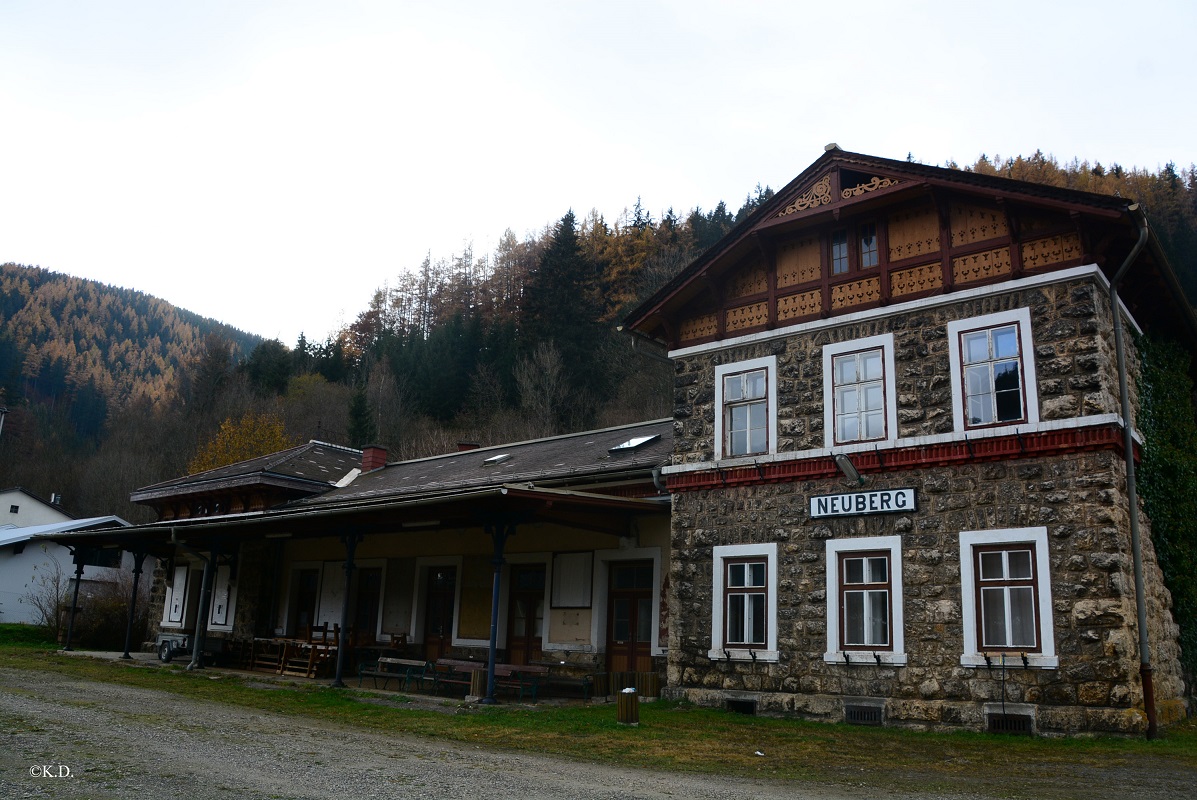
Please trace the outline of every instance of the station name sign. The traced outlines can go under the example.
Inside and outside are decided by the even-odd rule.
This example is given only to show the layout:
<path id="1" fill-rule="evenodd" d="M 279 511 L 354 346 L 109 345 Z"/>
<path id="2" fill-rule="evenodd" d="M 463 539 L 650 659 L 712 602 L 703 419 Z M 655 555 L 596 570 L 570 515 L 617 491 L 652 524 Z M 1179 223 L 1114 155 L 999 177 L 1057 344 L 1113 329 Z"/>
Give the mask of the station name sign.
<path id="1" fill-rule="evenodd" d="M 810 517 L 814 518 L 908 512 L 916 510 L 915 488 L 901 488 L 852 493 L 810 496 Z"/>

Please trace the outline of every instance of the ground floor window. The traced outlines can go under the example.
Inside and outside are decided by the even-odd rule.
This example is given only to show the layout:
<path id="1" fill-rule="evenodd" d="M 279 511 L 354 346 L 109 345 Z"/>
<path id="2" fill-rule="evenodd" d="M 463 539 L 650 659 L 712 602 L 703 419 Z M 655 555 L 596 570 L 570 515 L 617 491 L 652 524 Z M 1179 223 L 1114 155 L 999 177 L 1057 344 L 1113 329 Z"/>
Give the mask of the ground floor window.
<path id="1" fill-rule="evenodd" d="M 827 626 L 827 649 L 823 658 L 828 662 L 849 663 L 853 661 L 896 664 L 906 664 L 904 648 L 901 536 L 888 536 L 828 540 L 826 544 Z"/>
<path id="2" fill-rule="evenodd" d="M 724 592 L 726 600 L 726 618 L 724 644 L 728 646 L 747 647 L 764 647 L 767 643 L 767 588 L 768 560 L 763 558 L 731 559 L 725 561 L 726 577 Z"/>
<path id="3" fill-rule="evenodd" d="M 713 548 L 712 632 L 710 658 L 777 661 L 777 545 L 771 543 L 759 545 L 740 545 L 718 546 Z"/>
<path id="4" fill-rule="evenodd" d="M 986 666 L 1000 660 L 1008 665 L 1057 667 L 1051 609 L 1051 584 L 1047 572 L 1048 548 L 1046 527 L 1030 528 L 962 532 L 960 536 L 961 588 L 964 641 L 961 663 L 968 666 Z"/>

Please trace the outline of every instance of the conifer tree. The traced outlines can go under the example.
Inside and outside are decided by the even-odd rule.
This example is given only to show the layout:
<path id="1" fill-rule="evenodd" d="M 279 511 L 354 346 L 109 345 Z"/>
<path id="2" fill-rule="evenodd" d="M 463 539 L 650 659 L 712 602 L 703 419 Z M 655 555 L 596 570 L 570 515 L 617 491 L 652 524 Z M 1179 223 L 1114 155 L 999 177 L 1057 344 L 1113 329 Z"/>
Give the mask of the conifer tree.
<path id="1" fill-rule="evenodd" d="M 590 388 L 602 385 L 601 371 L 593 358 L 597 342 L 602 338 L 603 329 L 598 323 L 601 314 L 595 265 L 588 262 L 581 252 L 575 217 L 571 209 L 559 222 L 537 266 L 528 277 L 524 292 L 524 306 L 521 318 L 522 351 L 530 355 L 538 345 L 553 342 L 569 372 L 573 386 Z"/>
<path id="2" fill-rule="evenodd" d="M 359 387 L 351 397 L 349 407 L 349 427 L 348 434 L 351 446 L 359 448 L 374 441 L 377 434 L 373 413 L 370 407 L 364 386 Z"/>

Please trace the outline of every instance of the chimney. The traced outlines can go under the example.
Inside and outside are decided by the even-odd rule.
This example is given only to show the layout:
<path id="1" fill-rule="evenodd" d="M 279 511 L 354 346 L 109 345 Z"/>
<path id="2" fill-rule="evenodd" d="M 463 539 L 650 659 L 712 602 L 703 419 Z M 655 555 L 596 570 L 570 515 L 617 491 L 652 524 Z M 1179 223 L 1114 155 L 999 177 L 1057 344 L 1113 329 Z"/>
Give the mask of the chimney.
<path id="1" fill-rule="evenodd" d="M 365 473 L 385 466 L 387 462 L 387 458 L 388 452 L 386 447 L 379 445 L 365 445 L 363 448 L 362 463 L 361 471 Z"/>
<path id="2" fill-rule="evenodd" d="M 457 448 L 458 452 L 464 452 L 479 449 L 481 444 L 475 442 L 459 441 L 457 444 Z"/>

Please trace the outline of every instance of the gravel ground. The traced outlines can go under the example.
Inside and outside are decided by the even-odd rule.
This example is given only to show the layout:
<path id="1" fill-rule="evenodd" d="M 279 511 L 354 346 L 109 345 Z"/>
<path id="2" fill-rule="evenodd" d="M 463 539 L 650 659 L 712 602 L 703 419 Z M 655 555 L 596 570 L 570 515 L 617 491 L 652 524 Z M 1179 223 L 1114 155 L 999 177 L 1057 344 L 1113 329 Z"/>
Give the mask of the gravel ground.
<path id="1" fill-rule="evenodd" d="M 59 675 L 0 669 L 0 798 L 86 798 L 90 800 L 156 797 L 217 798 L 399 798 L 422 797 L 473 798 L 693 798 L 807 798 L 829 800 L 852 796 L 822 789 L 800 790 L 788 785 L 652 772 L 496 751 L 397 735 L 385 736 L 332 724 L 228 706 L 200 703 L 163 692 L 75 679 Z M 52 777 L 30 775 L 48 768 Z M 71 776 L 58 776 L 65 766 Z"/>
<path id="2" fill-rule="evenodd" d="M 499 751 L 404 736 L 365 732 L 322 721 L 195 701 L 159 691 L 82 680 L 55 674 L 0 668 L 0 800 L 35 798 L 81 798 L 99 800 L 178 796 L 191 800 L 348 797 L 357 799 L 426 797 L 608 800 L 616 798 L 686 798 L 690 800 L 764 798 L 803 798 L 821 800 L 906 797 L 871 786 L 833 787 L 660 772 Z M 1118 795 L 1152 799 L 1191 797 L 1192 774 L 1155 777 L 1137 791 Z M 973 795 L 951 794 L 940 798 L 966 800 Z"/>

